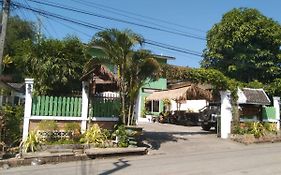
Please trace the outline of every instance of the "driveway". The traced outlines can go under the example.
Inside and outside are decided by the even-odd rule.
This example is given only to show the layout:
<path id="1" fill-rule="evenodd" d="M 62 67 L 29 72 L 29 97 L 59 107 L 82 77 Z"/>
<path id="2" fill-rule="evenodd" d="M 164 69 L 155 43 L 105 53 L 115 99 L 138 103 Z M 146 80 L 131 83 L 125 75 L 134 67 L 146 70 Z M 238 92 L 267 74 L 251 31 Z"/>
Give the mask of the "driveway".
<path id="1" fill-rule="evenodd" d="M 241 144 L 236 143 L 229 140 L 223 140 L 217 137 L 216 131 L 206 131 L 202 130 L 200 126 L 185 126 L 169 124 L 151 123 L 141 124 L 142 127 L 144 127 L 144 132 L 143 139 L 145 144 L 149 146 L 152 154 L 156 153 L 158 154 L 163 152 L 166 154 L 170 154 L 177 153 L 175 150 L 181 149 L 181 153 L 186 153 L 207 152 L 232 148 L 236 148 L 241 147 Z"/>
<path id="2" fill-rule="evenodd" d="M 167 174 L 200 175 L 204 174 L 209 175 L 264 175 L 281 174 L 281 143 L 245 145 L 233 142 L 229 140 L 223 140 L 216 137 L 216 134 L 203 131 L 198 127 L 190 127 L 155 123 L 143 124 L 145 131 L 145 143 L 151 147 L 148 155 L 140 156 L 131 156 L 89 160 L 90 161 L 82 161 L 63 163 L 55 165 L 29 166 L 14 168 L 6 170 L 0 170 L 0 175 L 40 175 L 44 174 L 65 175 L 101 175 L 118 174 L 123 175 L 132 174 L 136 175 L 151 174 Z"/>

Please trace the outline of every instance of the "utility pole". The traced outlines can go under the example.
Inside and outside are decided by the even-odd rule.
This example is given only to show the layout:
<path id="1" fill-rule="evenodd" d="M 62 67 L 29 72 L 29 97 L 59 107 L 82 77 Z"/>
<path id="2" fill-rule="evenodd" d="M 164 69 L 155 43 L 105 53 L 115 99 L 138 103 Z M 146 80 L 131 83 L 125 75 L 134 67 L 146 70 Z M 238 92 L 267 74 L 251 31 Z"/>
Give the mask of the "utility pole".
<path id="1" fill-rule="evenodd" d="M 2 73 L 2 65 L 4 53 L 4 49 L 6 36 L 7 26 L 8 19 L 10 7 L 10 0 L 3 0 L 2 17 L 1 33 L 0 38 L 0 76 Z"/>

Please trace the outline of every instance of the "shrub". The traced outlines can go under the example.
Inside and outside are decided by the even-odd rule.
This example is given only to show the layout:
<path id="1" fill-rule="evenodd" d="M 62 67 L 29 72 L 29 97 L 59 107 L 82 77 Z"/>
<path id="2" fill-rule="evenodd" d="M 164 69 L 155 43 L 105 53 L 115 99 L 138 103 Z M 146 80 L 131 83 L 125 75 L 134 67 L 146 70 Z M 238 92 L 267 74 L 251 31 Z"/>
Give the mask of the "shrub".
<path id="1" fill-rule="evenodd" d="M 245 122 L 243 127 L 242 125 L 241 127 L 240 123 L 234 126 L 233 133 L 236 134 L 242 135 L 247 134 L 253 134 L 256 138 L 260 138 L 262 136 L 266 135 L 268 133 L 272 133 L 276 134 L 277 132 L 277 130 L 275 124 L 258 122 Z"/>
<path id="2" fill-rule="evenodd" d="M 23 151 L 25 152 L 32 151 L 32 152 L 36 151 L 41 142 L 40 143 L 40 139 L 39 137 L 35 131 L 31 131 L 33 132 L 30 132 L 28 136 L 22 143 Z"/>
<path id="3" fill-rule="evenodd" d="M 71 123 L 66 123 L 64 126 L 64 130 L 70 132 L 79 132 L 80 134 L 80 130 L 81 128 L 79 123 L 69 122 Z"/>
<path id="4" fill-rule="evenodd" d="M 0 124 L 0 142 L 3 141 L 7 145 L 9 146 L 18 145 L 20 142 L 22 134 L 22 126 L 24 113 L 23 106 L 20 105 L 16 106 L 4 105 L 6 106 L 3 106 L 0 112 L 1 119 Z"/>
<path id="5" fill-rule="evenodd" d="M 71 123 L 66 123 L 64 127 L 64 129 L 67 133 L 68 131 L 70 135 L 70 139 L 74 142 L 78 142 L 80 140 L 81 136 L 81 127 L 79 123 L 69 122 Z"/>
<path id="6" fill-rule="evenodd" d="M 277 131 L 276 124 L 272 123 L 264 122 L 266 123 L 263 123 L 265 130 L 271 133 L 273 133 L 277 134 Z"/>
<path id="7" fill-rule="evenodd" d="M 43 120 L 39 123 L 38 128 L 39 130 L 46 131 L 53 131 L 58 130 L 58 126 L 56 122 L 52 120 Z"/>
<path id="8" fill-rule="evenodd" d="M 98 124 L 93 124 L 93 125 L 90 129 L 85 132 L 80 140 L 82 143 L 86 143 L 88 144 L 92 143 L 98 146 L 103 145 L 107 139 L 106 131 L 104 131 L 104 130 L 100 128 Z"/>
<path id="9" fill-rule="evenodd" d="M 129 129 L 125 129 L 127 128 L 123 125 L 121 125 L 117 126 L 119 125 L 115 126 L 116 130 L 113 132 L 113 136 L 116 137 L 118 142 L 117 143 L 118 147 L 129 147 L 127 146 L 132 145 L 134 146 L 138 143 L 135 140 L 134 136 L 136 135 L 136 131 L 131 130 Z"/>

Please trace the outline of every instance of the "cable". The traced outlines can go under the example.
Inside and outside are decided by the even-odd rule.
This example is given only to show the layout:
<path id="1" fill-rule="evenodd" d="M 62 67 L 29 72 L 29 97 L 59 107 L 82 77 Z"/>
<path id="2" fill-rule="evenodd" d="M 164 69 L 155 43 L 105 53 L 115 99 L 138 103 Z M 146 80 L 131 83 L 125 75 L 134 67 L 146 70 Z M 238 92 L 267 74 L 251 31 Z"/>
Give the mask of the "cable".
<path id="1" fill-rule="evenodd" d="M 96 25 L 78 20 L 67 18 L 60 15 L 48 12 L 43 10 L 31 8 L 25 6 L 19 3 L 13 3 L 15 6 L 27 9 L 34 12 L 39 13 L 43 15 L 49 16 L 49 17 L 58 19 L 72 23 L 77 24 L 82 26 L 100 31 L 102 30 L 106 30 L 108 28 L 106 28 Z M 148 40 L 144 43 L 151 45 L 166 49 L 192 55 L 201 57 L 202 55 L 198 52 L 185 49 L 169 45 L 165 44 L 150 40 Z"/>
<path id="2" fill-rule="evenodd" d="M 140 17 L 152 20 L 153 21 L 161 22 L 164 23 L 180 27 L 185 29 L 189 29 L 198 32 L 206 33 L 206 31 L 192 27 L 182 25 L 178 24 L 168 21 L 161 19 L 148 16 L 146 16 L 139 14 L 128 11 L 123 10 L 100 4 L 90 1 L 85 0 L 81 0 L 77 1 L 78 0 L 72 0 L 83 4 L 83 2 L 87 4 L 87 6 L 96 7 L 98 6 L 100 8 L 102 7 L 106 9 L 110 9 L 118 13 L 122 12 L 127 15 L 130 14 L 134 16 Z"/>
<path id="3" fill-rule="evenodd" d="M 186 34 L 178 32 L 168 30 L 155 27 L 141 24 L 124 20 L 110 17 L 94 13 L 88 11 L 82 10 L 76 8 L 68 7 L 67 6 L 56 3 L 50 4 L 52 3 L 43 2 L 35 0 L 29 0 L 29 1 L 40 4 L 48 6 L 62 9 L 70 11 L 79 13 L 84 14 L 101 18 L 114 21 L 125 23 L 141 27 L 148 28 L 150 29 L 159 31 L 168 33 L 182 36 L 195 39 L 201 40 L 205 41 L 205 39 L 201 37 L 188 34 Z"/>
<path id="4" fill-rule="evenodd" d="M 119 11 L 113 10 L 111 10 L 110 7 L 104 8 L 106 7 L 100 7 L 94 3 L 84 2 L 80 0 L 72 0 L 70 1 L 76 2 L 80 4 L 84 5 L 88 7 L 90 6 L 91 7 L 111 13 L 116 14 L 123 17 L 135 20 L 144 22 L 150 24 L 160 27 L 170 29 L 168 30 L 178 31 L 176 32 L 187 33 L 185 32 L 174 28 L 168 27 L 160 24 L 154 23 L 156 22 L 151 22 L 151 18 L 149 22 L 147 19 L 145 20 L 139 17 L 141 17 L 143 16 L 139 15 L 138 18 L 137 17 L 129 16 L 128 17 L 128 13 L 124 14 L 124 12 L 122 13 L 123 10 L 117 10 Z M 188 33 L 186 34 L 193 35 L 195 34 Z M 206 33 L 205 31 L 204 33 Z M 198 37 L 200 37 L 199 35 Z"/>
<path id="5" fill-rule="evenodd" d="M 34 15 L 37 19 L 40 24 L 41 26 L 42 24 L 43 29 L 46 31 L 49 36 L 53 36 L 51 34 L 47 28 L 46 26 L 45 28 L 45 26 L 40 19 L 40 17 L 35 13 L 33 13 Z M 29 7 L 31 8 L 32 7 L 28 4 L 27 0 L 24 0 L 25 4 Z M 40 30 L 39 28 L 38 30 Z"/>

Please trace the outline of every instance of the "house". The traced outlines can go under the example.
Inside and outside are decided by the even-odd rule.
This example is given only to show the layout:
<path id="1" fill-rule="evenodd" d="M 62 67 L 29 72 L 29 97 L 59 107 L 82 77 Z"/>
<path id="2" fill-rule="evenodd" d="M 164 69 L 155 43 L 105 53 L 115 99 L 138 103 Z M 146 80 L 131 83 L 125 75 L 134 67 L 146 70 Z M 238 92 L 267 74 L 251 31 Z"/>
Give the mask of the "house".
<path id="1" fill-rule="evenodd" d="M 271 102 L 269 98 L 263 89 L 243 88 L 242 89 L 238 88 L 238 103 L 239 107 L 240 121 L 254 121 L 258 120 L 263 121 L 267 120 L 268 116 L 267 115 L 269 112 L 274 118 L 275 116 L 273 107 L 266 107 L 266 106 L 271 104 Z"/>
<path id="2" fill-rule="evenodd" d="M 146 97 L 153 92 L 161 90 L 166 90 L 167 88 L 167 79 L 165 78 L 160 78 L 156 81 L 152 81 L 148 80 L 147 81 L 144 86 L 142 86 L 139 90 L 139 91 L 136 103 L 135 111 L 135 117 L 137 121 L 143 120 L 147 119 L 143 118 L 145 113 L 149 113 L 154 115 L 158 115 L 159 113 L 163 111 L 164 107 L 163 102 L 158 100 L 148 101 L 146 101 Z M 170 56 L 158 55 L 154 54 L 153 57 L 161 64 L 166 64 L 170 60 L 174 60 L 175 58 Z M 99 57 L 103 56 L 103 52 L 98 48 L 90 48 L 89 53 L 93 56 L 93 60 L 95 57 Z M 104 66 L 108 68 L 116 77 L 117 75 L 117 67 L 114 65 L 105 64 Z M 115 92 L 117 92 L 117 89 L 108 89 L 108 91 Z"/>
<path id="3" fill-rule="evenodd" d="M 15 83 L 3 81 L 0 81 L 0 106 L 1 106 L 5 104 L 15 105 L 18 104 L 22 104 L 24 101 L 25 96 L 24 95 L 24 83 Z"/>

